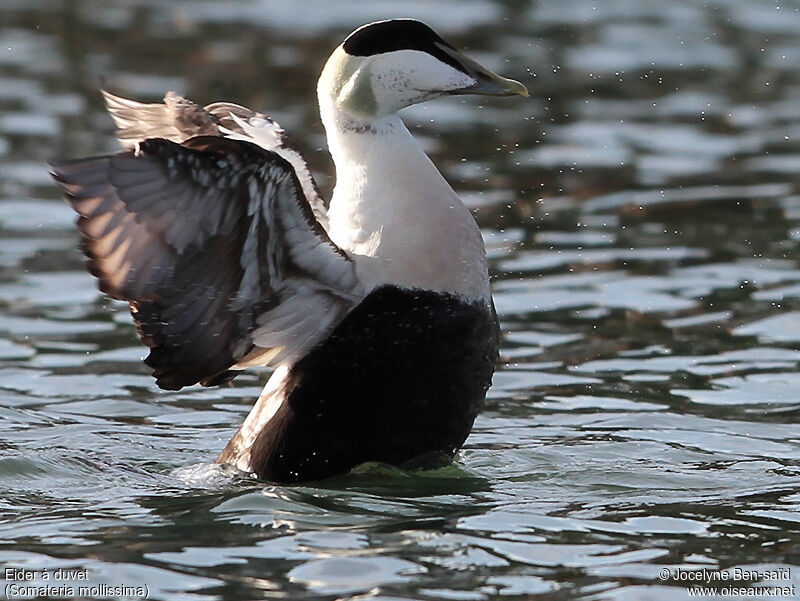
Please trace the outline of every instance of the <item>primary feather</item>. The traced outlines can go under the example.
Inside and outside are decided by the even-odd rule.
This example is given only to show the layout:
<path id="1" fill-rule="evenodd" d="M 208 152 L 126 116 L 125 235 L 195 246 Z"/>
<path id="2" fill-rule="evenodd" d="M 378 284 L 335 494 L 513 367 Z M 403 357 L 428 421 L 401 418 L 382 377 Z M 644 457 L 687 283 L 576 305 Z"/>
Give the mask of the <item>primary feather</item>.
<path id="1" fill-rule="evenodd" d="M 227 372 L 241 361 L 244 365 L 281 363 L 310 349 L 363 296 L 351 260 L 333 244 L 315 216 L 291 164 L 276 153 L 249 142 L 202 134 L 179 143 L 163 138 L 151 138 L 120 154 L 52 164 L 54 175 L 80 217 L 79 224 L 92 273 L 99 278 L 101 290 L 116 298 L 129 301 L 141 338 L 151 351 L 146 363 L 152 367 L 160 387 L 174 389 L 199 382 L 209 386 L 236 374 Z"/>

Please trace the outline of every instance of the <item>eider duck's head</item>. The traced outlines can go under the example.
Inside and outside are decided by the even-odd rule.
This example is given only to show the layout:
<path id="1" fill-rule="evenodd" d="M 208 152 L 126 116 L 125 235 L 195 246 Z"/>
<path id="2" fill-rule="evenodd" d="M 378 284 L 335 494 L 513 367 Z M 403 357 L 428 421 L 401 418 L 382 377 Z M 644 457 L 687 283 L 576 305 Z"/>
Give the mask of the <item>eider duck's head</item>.
<path id="1" fill-rule="evenodd" d="M 498 96 L 528 95 L 527 89 L 520 82 L 499 76 L 458 51 L 425 24 L 412 19 L 394 19 L 364 25 L 350 34 L 329 58 L 318 83 L 318 94 L 323 111 L 332 109 L 360 122 L 369 122 L 391 114 L 403 108 L 439 96 L 449 94 L 474 94 Z"/>

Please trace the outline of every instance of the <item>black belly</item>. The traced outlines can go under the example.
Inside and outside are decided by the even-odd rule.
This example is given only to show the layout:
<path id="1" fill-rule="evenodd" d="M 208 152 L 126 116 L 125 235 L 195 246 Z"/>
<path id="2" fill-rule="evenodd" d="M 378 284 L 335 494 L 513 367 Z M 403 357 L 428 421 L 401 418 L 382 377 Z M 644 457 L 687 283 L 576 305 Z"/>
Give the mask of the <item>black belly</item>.
<path id="1" fill-rule="evenodd" d="M 400 466 L 427 454 L 444 454 L 451 457 L 464 442 L 485 399 L 497 359 L 499 335 L 494 311 L 481 303 L 470 304 L 452 295 L 387 286 L 377 289 L 355 308 L 324 342 L 296 364 L 289 375 L 285 402 L 254 440 L 251 457 L 252 470 L 264 479 L 286 482 L 320 479 L 347 471 L 363 462 L 383 462 Z"/>

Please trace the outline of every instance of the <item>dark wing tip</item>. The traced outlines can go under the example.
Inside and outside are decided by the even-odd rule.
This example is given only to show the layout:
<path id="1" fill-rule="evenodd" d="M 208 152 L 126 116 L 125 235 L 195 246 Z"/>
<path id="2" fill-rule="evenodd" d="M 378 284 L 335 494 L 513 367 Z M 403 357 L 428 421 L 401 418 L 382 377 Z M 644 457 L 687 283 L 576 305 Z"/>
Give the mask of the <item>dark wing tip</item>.
<path id="1" fill-rule="evenodd" d="M 55 161 L 51 162 L 49 161 L 45 163 L 48 168 L 48 174 L 55 182 L 59 184 L 63 182 L 63 177 L 61 173 L 62 169 L 61 164 Z"/>
<path id="2" fill-rule="evenodd" d="M 302 202 L 302 188 L 289 161 L 252 143 L 203 134 L 180 143 L 161 138 L 151 138 L 139 143 L 137 151 L 128 150 L 115 154 L 82 159 L 48 161 L 51 174 L 76 212 L 90 272 L 98 278 L 100 290 L 113 297 L 129 302 L 142 342 L 151 349 L 145 363 L 152 368 L 158 387 L 173 391 L 198 383 L 205 386 L 219 385 L 240 373 L 229 369 L 242 357 L 242 346 L 249 343 L 256 319 L 273 300 L 273 280 L 258 252 L 265 251 L 283 213 L 276 214 L 274 223 L 260 212 L 248 213 L 253 182 L 279 196 L 269 202 L 292 205 L 285 218 L 295 220 L 305 216 L 312 232 L 329 242 L 307 204 Z M 297 207 L 290 203 L 289 195 L 299 203 Z M 249 235 L 253 244 L 244 248 Z"/>
<path id="3" fill-rule="evenodd" d="M 227 370 L 206 378 L 200 381 L 200 385 L 205 387 L 220 386 L 229 383 L 242 372 L 238 370 Z"/>
<path id="4" fill-rule="evenodd" d="M 48 174 L 59 184 L 67 181 L 67 177 L 71 170 L 70 168 L 75 166 L 77 164 L 81 164 L 93 160 L 90 158 L 83 158 L 81 159 L 76 159 L 66 160 L 62 159 L 56 160 L 56 159 L 45 161 L 45 163 L 48 167 Z"/>
<path id="5" fill-rule="evenodd" d="M 44 162 L 50 168 L 49 172 L 54 178 L 58 177 L 64 179 L 79 172 L 90 165 L 109 160 L 117 155 L 95 155 L 97 156 L 86 157 L 75 159 L 53 159 Z M 131 153 L 125 152 L 119 154 L 129 155 Z"/>
<path id="6" fill-rule="evenodd" d="M 150 352 L 144 360 L 145 364 L 153 369 L 152 374 L 159 388 L 166 390 L 177 390 L 197 384 L 206 387 L 221 385 L 234 379 L 241 371 L 228 369 L 233 361 L 226 349 L 213 345 L 210 353 L 202 353 L 189 362 L 184 362 L 180 359 L 185 354 L 180 341 L 165 339 L 161 332 L 154 331 L 150 335 L 146 331 L 154 329 L 153 323 L 142 321 L 142 315 L 134 315 L 138 330 L 143 342 L 150 348 Z M 196 341 L 199 347 L 209 346 L 202 341 Z"/>

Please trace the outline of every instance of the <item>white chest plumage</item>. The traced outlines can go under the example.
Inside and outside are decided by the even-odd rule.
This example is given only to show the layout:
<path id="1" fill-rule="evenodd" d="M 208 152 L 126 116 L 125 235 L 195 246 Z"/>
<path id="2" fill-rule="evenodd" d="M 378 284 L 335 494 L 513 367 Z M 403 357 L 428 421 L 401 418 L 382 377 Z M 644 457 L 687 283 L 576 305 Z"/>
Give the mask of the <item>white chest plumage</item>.
<path id="1" fill-rule="evenodd" d="M 368 290 L 389 283 L 404 287 L 452 293 L 469 300 L 489 301 L 489 288 L 484 246 L 478 227 L 470 213 L 396 115 L 392 115 L 372 123 L 366 130 L 346 128 L 334 118 L 325 119 L 330 149 L 336 165 L 337 181 L 329 212 L 329 233 L 333 241 L 352 256 L 360 279 Z"/>

